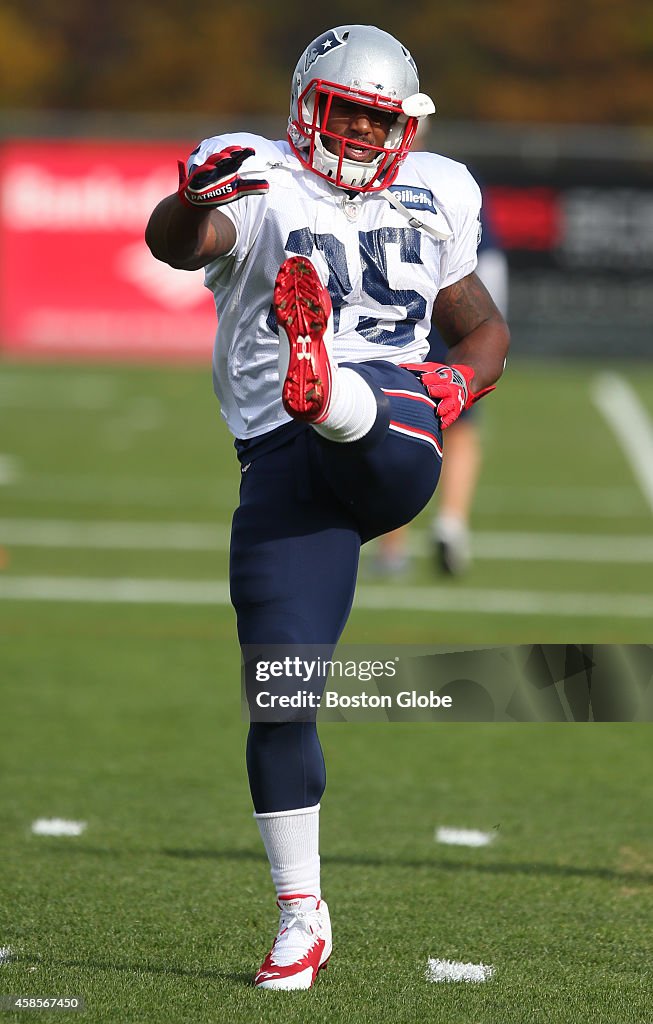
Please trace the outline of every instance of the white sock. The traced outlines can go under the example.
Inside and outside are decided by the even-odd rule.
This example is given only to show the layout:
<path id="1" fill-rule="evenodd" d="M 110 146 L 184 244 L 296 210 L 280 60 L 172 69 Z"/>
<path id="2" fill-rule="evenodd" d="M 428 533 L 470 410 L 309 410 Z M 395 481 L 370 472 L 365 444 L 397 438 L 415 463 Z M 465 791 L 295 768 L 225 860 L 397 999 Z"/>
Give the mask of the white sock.
<path id="1" fill-rule="evenodd" d="M 432 532 L 435 539 L 447 542 L 453 542 L 466 540 L 468 535 L 468 527 L 465 521 L 457 515 L 453 515 L 449 513 L 445 513 L 437 516 L 432 523 Z"/>
<path id="2" fill-rule="evenodd" d="M 270 864 L 272 879 L 277 895 L 313 895 L 320 900 L 319 819 L 320 804 L 310 807 L 279 812 L 254 813 Z"/>
<path id="3" fill-rule="evenodd" d="M 344 443 L 356 441 L 365 436 L 371 429 L 376 419 L 377 405 L 373 391 L 360 374 L 348 367 L 339 367 L 332 361 L 333 372 L 332 379 L 332 391 L 328 414 L 324 420 L 318 424 L 313 424 L 313 428 L 322 436 L 331 441 Z"/>

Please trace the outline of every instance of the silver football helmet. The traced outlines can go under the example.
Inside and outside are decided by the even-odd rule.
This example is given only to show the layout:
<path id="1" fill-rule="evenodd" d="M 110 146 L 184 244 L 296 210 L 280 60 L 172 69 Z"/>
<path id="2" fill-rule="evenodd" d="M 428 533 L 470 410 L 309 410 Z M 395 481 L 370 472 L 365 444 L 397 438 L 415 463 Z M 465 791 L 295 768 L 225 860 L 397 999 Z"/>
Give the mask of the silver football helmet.
<path id="1" fill-rule="evenodd" d="M 365 192 L 380 191 L 394 181 L 415 137 L 420 120 L 436 110 L 430 98 L 420 92 L 417 68 L 408 50 L 393 36 L 373 26 L 347 25 L 329 30 L 310 43 L 300 58 L 293 75 L 288 135 L 291 148 L 304 166 L 342 189 Z M 358 150 L 373 150 L 373 156 L 357 160 L 345 158 L 345 145 L 352 140 L 329 129 L 329 116 L 334 97 L 370 109 L 370 116 L 383 117 L 390 125 L 383 147 L 357 141 Z M 324 144 L 330 142 L 334 152 Z"/>

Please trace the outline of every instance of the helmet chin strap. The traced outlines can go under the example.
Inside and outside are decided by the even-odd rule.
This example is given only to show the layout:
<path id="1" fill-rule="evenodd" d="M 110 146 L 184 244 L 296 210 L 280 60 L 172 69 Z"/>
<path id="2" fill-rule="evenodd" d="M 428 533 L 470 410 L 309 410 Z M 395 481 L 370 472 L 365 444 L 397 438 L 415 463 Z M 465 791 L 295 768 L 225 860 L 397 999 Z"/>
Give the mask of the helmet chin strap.
<path id="1" fill-rule="evenodd" d="M 429 235 L 439 240 L 447 241 L 452 235 L 453 231 L 443 211 L 438 209 L 446 223 L 446 227 L 439 229 L 425 223 L 415 216 L 413 211 L 409 210 L 390 189 L 383 189 L 374 194 L 386 199 L 408 222 L 410 226 L 423 230 Z M 280 168 L 292 173 L 292 168 L 280 161 L 270 161 L 265 164 L 265 169 Z M 250 173 L 264 173 L 262 169 Z M 345 192 L 346 186 L 340 186 Z"/>
<path id="2" fill-rule="evenodd" d="M 446 227 L 439 229 L 425 223 L 415 216 L 414 211 L 409 210 L 397 197 L 393 192 L 388 189 L 384 189 L 376 193 L 384 198 L 403 216 L 408 220 L 410 226 L 421 229 L 431 236 L 439 240 L 447 240 L 452 236 L 453 232 L 447 222 Z"/>

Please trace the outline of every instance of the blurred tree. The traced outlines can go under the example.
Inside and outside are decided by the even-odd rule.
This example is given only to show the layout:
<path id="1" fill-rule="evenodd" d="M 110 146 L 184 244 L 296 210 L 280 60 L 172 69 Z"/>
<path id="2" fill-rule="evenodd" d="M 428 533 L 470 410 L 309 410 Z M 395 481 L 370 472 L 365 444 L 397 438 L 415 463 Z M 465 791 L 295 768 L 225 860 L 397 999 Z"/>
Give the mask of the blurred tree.
<path id="1" fill-rule="evenodd" d="M 6 103 L 16 106 L 46 105 L 52 83 L 56 80 L 65 55 L 56 40 L 51 37 L 43 24 L 34 25 L 24 14 L 0 5 L 0 96 L 4 97 Z"/>
<path id="2" fill-rule="evenodd" d="M 419 29 L 428 37 L 441 40 L 436 49 L 442 64 L 437 73 L 437 92 L 445 99 L 447 116 L 530 122 L 603 122 L 650 123 L 653 118 L 653 7 L 648 0 L 577 0 L 573 5 L 561 0 L 524 4 L 523 0 L 461 0 L 449 10 L 444 46 L 442 42 L 442 23 L 435 8 L 423 11 L 406 24 L 419 39 Z"/>
<path id="3" fill-rule="evenodd" d="M 225 114 L 277 113 L 286 116 L 291 69 L 306 43 L 326 28 L 352 20 L 351 3 L 332 0 L 327 11 L 316 11 L 303 0 L 286 0 L 282 9 L 263 0 L 244 0 L 229 4 L 214 0 L 196 0 L 191 6 L 180 0 L 73 0 L 0 0 L 0 78 L 3 106 L 45 109 L 187 112 Z M 413 50 L 421 70 L 424 89 L 433 93 L 442 117 L 532 122 L 606 122 L 647 124 L 653 122 L 653 7 L 649 0 L 544 0 L 532 5 L 520 0 L 419 0 L 407 9 L 385 0 L 360 0 L 354 13 L 358 21 L 377 24 L 402 38 Z"/>

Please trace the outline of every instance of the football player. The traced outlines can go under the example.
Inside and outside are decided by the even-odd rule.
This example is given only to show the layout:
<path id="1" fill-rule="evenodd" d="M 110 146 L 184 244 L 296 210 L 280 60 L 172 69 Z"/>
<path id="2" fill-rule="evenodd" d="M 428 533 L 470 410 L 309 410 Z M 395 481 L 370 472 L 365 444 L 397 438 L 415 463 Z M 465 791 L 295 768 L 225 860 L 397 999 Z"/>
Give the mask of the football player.
<path id="1" fill-rule="evenodd" d="M 214 385 L 224 418 L 235 437 L 242 473 L 240 502 L 232 524 L 230 580 L 252 714 L 247 747 L 247 766 L 255 816 L 270 864 L 280 915 L 278 934 L 254 981 L 266 989 L 308 989 L 331 954 L 330 916 L 320 888 L 319 809 L 325 786 L 325 769 L 313 712 L 265 722 L 258 713 L 252 669 L 252 644 L 292 653 L 306 644 L 333 651 L 352 606 L 361 544 L 411 520 L 425 506 L 437 485 L 442 457 L 442 430 L 492 386 L 502 373 L 508 344 L 507 325 L 475 274 L 481 192 L 463 165 L 434 154 L 409 152 L 421 118 L 435 112 L 431 99 L 419 91 L 417 67 L 405 45 L 375 26 L 347 25 L 327 31 L 305 48 L 293 74 L 287 140 L 275 141 L 244 133 L 205 139 L 181 166 L 179 190 L 161 201 L 151 215 L 146 237 L 154 256 L 179 269 L 205 268 L 205 282 L 214 294 L 218 319 L 213 365 Z M 452 345 L 448 364 L 424 364 L 431 314 Z M 273 680 L 279 691 L 293 686 L 292 671 Z"/>

